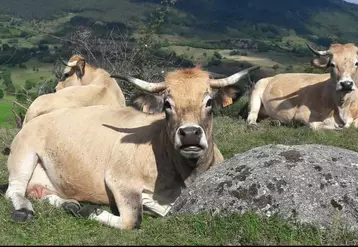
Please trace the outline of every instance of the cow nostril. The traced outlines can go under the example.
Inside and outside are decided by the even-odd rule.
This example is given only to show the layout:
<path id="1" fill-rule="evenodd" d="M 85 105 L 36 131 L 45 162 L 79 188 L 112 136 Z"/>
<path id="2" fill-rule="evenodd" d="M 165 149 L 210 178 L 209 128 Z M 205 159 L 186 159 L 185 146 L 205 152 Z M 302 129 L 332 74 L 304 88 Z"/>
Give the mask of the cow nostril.
<path id="1" fill-rule="evenodd" d="M 179 135 L 184 136 L 185 136 L 185 131 L 183 129 L 179 129 Z"/>
<path id="2" fill-rule="evenodd" d="M 200 135 L 201 133 L 201 129 L 199 128 L 197 128 L 194 133 L 196 135 Z"/>

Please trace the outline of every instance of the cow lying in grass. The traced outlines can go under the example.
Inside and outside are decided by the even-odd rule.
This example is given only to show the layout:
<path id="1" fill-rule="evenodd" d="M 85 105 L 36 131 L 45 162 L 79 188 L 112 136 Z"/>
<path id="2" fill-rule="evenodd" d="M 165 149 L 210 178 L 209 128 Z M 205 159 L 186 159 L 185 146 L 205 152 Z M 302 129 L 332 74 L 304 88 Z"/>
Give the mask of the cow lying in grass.
<path id="1" fill-rule="evenodd" d="M 5 196 L 13 205 L 12 217 L 13 221 L 25 221 L 34 218 L 34 209 L 27 196 L 48 201 L 55 206 L 76 211 L 81 215 L 118 229 L 131 229 L 140 227 L 143 211 L 143 204 L 159 215 L 165 216 L 181 192 L 182 188 L 194 181 L 196 177 L 221 161 L 216 159 L 213 147 L 213 109 L 216 99 L 212 89 L 225 87 L 236 83 L 250 72 L 260 67 L 255 66 L 237 73 L 227 78 L 215 80 L 210 79 L 207 72 L 197 68 L 185 69 L 168 73 L 163 83 L 150 83 L 128 76 L 118 76 L 145 90 L 154 93 L 162 92 L 163 112 L 155 114 L 148 114 L 138 111 L 131 107 L 109 106 L 101 105 L 68 109 L 62 109 L 39 116 L 27 123 L 14 138 L 8 160 L 9 184 Z M 115 205 L 119 210 L 120 217 L 103 210 L 82 210 L 78 202 Z"/>
<path id="2" fill-rule="evenodd" d="M 263 78 L 257 82 L 250 98 L 250 111 L 247 121 L 249 126 L 257 126 L 256 122 L 259 114 L 284 122 L 293 121 L 301 122 L 315 130 L 323 129 L 338 130 L 352 126 L 358 127 L 357 85 L 358 81 L 358 48 L 353 44 L 332 44 L 328 50 L 322 51 L 318 51 L 308 45 L 309 48 L 317 57 L 312 60 L 313 65 L 320 68 L 327 68 L 330 73 L 323 74 L 303 73 L 291 73 L 279 74 L 273 77 Z"/>
<path id="3" fill-rule="evenodd" d="M 111 78 L 109 73 L 103 69 L 95 67 L 87 63 L 83 57 L 78 55 L 74 55 L 70 59 L 68 63 L 66 63 L 61 60 L 66 66 L 62 77 L 56 87 L 56 93 L 52 93 L 39 96 L 29 107 L 24 118 L 23 124 L 25 124 L 36 117 L 62 108 L 74 108 L 95 105 L 115 105 L 126 106 L 125 98 L 121 89 L 113 78 Z"/>

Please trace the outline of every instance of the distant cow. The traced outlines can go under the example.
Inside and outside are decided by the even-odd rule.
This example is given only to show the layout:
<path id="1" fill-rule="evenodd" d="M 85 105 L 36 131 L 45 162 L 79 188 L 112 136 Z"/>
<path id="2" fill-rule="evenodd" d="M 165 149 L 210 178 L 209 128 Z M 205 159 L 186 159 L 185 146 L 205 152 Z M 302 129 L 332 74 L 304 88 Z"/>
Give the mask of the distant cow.
<path id="1" fill-rule="evenodd" d="M 194 181 L 197 176 L 220 162 L 213 151 L 213 108 L 216 98 L 213 89 L 225 87 L 236 83 L 250 72 L 260 67 L 256 66 L 242 71 L 227 78 L 212 80 L 207 72 L 197 68 L 185 69 L 168 73 L 163 83 L 151 83 L 128 76 L 116 76 L 132 83 L 143 90 L 153 93 L 162 93 L 163 113 L 149 114 L 138 111 L 131 107 L 107 106 L 93 106 L 69 109 L 62 109 L 34 118 L 23 127 L 13 140 L 8 160 L 9 186 L 6 192 L 6 198 L 10 200 L 13 206 L 12 219 L 16 221 L 24 221 L 33 218 L 34 212 L 31 202 L 27 199 L 26 195 L 39 199 L 45 199 L 55 206 L 73 210 L 78 206 L 78 201 L 114 205 L 119 209 L 120 217 L 98 208 L 83 215 L 112 227 L 123 229 L 131 229 L 140 227 L 142 216 L 142 205 L 159 215 L 165 216 L 181 192 L 182 188 Z M 84 212 L 78 207 L 79 215 Z"/>
<path id="2" fill-rule="evenodd" d="M 312 64 L 317 67 L 324 68 L 328 68 L 330 73 L 324 74 L 302 73 L 291 73 L 279 74 L 275 76 L 261 79 L 257 83 L 251 95 L 250 102 L 250 112 L 247 119 L 248 125 L 257 125 L 256 121 L 259 113 L 284 122 L 294 120 L 302 122 L 314 130 L 323 129 L 337 130 L 349 127 L 357 117 L 352 116 L 350 108 L 357 98 L 357 84 L 358 48 L 353 44 L 332 44 L 328 50 L 322 51 L 315 50 L 308 44 L 309 49 L 319 57 L 312 59 Z"/>
<path id="3" fill-rule="evenodd" d="M 61 60 L 66 66 L 62 77 L 56 87 L 56 93 L 52 93 L 39 96 L 30 106 L 26 113 L 23 124 L 25 124 L 32 119 L 43 114 L 62 108 L 70 108 L 95 105 L 115 105 L 126 106 L 125 98 L 121 89 L 113 78 L 111 78 L 108 72 L 101 68 L 97 68 L 88 64 L 82 56 L 75 55 L 70 58 L 69 63 L 66 63 Z"/>

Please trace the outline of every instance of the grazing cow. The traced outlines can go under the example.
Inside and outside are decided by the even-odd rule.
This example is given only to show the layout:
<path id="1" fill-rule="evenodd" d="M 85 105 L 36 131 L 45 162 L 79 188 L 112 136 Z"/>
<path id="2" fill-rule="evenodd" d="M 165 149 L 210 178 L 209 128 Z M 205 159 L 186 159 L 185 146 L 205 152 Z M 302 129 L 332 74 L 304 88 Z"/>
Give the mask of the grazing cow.
<path id="1" fill-rule="evenodd" d="M 13 204 L 12 220 L 25 221 L 33 218 L 34 210 L 28 196 L 49 201 L 52 205 L 65 208 L 109 226 L 121 229 L 131 229 L 140 227 L 144 205 L 158 215 L 165 216 L 181 192 L 182 188 L 189 184 L 199 175 L 218 163 L 213 148 L 213 108 L 215 101 L 215 95 L 212 88 L 220 88 L 234 84 L 250 72 L 260 67 L 256 66 L 222 79 L 212 80 L 206 71 L 196 68 L 180 70 L 168 73 L 163 83 L 151 83 L 128 76 L 118 76 L 151 93 L 162 92 L 163 113 L 149 114 L 138 111 L 131 107 L 101 105 L 59 110 L 37 117 L 26 124 L 14 138 L 8 160 L 9 185 L 5 195 Z M 81 201 L 97 204 L 115 205 L 120 213 L 119 217 L 101 209 L 83 210 L 77 207 Z"/>
<path id="2" fill-rule="evenodd" d="M 115 80 L 109 76 L 111 75 L 103 69 L 89 65 L 82 56 L 74 55 L 69 60 L 68 64 L 62 61 L 66 66 L 63 76 L 58 83 L 56 87 L 56 93 L 45 94 L 35 99 L 35 100 L 30 106 L 26 113 L 23 124 L 25 124 L 34 118 L 43 114 L 62 108 L 70 108 L 94 105 L 115 105 L 126 106 L 125 99 L 122 91 Z"/>
<path id="3" fill-rule="evenodd" d="M 261 79 L 257 83 L 251 95 L 250 102 L 250 111 L 247 121 L 248 125 L 257 125 L 256 121 L 259 113 L 284 122 L 292 120 L 302 122 L 314 130 L 322 129 L 339 130 L 345 128 L 350 127 L 355 117 L 352 117 L 350 106 L 356 102 L 357 94 L 357 85 L 358 47 L 350 43 L 348 44 L 332 44 L 328 50 L 322 51 L 316 50 L 307 44 L 309 48 L 317 57 L 312 60 L 312 64 L 317 67 L 324 68 L 328 68 L 330 73 L 323 74 L 301 73 L 291 73 L 279 74 L 275 76 Z"/>

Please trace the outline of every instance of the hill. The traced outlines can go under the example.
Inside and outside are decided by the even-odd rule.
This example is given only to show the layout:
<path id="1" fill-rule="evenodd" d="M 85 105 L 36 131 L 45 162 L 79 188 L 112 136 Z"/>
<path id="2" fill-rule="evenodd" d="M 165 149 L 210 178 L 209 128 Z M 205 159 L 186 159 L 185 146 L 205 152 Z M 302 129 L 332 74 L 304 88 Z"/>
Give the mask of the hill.
<path id="1" fill-rule="evenodd" d="M 292 1 L 280 0 L 200 0 L 192 1 L 178 0 L 175 4 L 170 16 L 166 19 L 166 23 L 160 31 L 164 34 L 169 34 L 173 36 L 182 36 L 186 38 L 214 39 L 229 38 L 263 38 L 279 40 L 285 37 L 298 36 L 326 45 L 329 41 L 334 40 L 345 42 L 356 40 L 358 36 L 355 25 L 358 20 L 358 6 L 341 0 L 296 0 Z M 74 13 L 77 18 L 73 24 L 77 25 L 76 21 L 84 23 L 99 20 L 103 22 L 122 24 L 132 27 L 147 20 L 150 12 L 154 10 L 161 3 L 169 1 L 159 0 L 103 0 L 99 3 L 93 0 L 68 1 L 42 0 L 29 1 L 25 0 L 1 1 L 0 8 L 1 12 L 27 19 L 50 19 Z"/>

